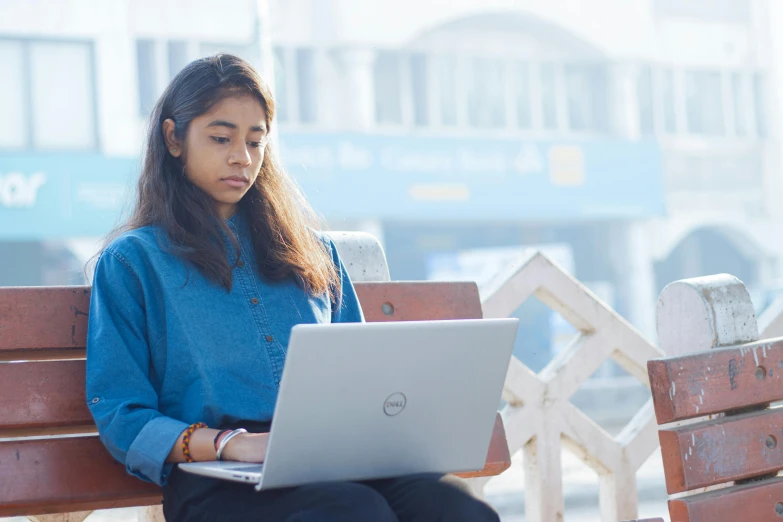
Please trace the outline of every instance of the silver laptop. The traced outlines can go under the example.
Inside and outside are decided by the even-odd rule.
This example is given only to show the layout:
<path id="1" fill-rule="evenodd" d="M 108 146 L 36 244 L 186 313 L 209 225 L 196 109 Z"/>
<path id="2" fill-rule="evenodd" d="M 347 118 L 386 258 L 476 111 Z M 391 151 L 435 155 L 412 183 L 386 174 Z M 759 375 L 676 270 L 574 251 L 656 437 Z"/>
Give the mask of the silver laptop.
<path id="1" fill-rule="evenodd" d="M 258 490 L 285 487 L 325 481 L 364 480 L 427 472 L 457 472 L 483 469 L 516 335 L 518 319 L 498 319 L 299 325 L 293 328 L 275 410 L 264 465 L 231 461 L 179 464 L 182 470 L 217 478 L 255 484 Z"/>

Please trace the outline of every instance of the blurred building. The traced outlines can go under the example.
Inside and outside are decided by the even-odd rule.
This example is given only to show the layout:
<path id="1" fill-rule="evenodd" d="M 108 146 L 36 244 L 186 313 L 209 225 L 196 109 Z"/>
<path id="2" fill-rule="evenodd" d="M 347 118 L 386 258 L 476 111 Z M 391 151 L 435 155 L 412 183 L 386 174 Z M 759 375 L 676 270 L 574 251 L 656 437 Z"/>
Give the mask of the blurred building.
<path id="1" fill-rule="evenodd" d="M 273 45 L 275 90 L 279 105 L 280 147 L 286 166 L 333 229 L 366 229 L 383 239 L 394 279 L 472 276 L 476 260 L 530 245 L 550 250 L 641 330 L 654 337 L 654 301 L 661 287 L 674 279 L 724 271 L 739 275 L 762 300 L 781 274 L 782 248 L 777 240 L 783 200 L 780 146 L 782 43 L 773 29 L 783 17 L 774 0 L 350 0 L 272 0 L 269 21 L 258 18 L 264 1 L 238 0 L 0 0 L 0 284 L 62 283 L 63 266 L 77 267 L 96 240 L 116 223 L 138 168 L 146 116 L 167 82 L 190 60 L 220 50 L 234 52 L 269 70 L 258 39 L 268 26 Z M 555 320 L 539 342 L 547 348 L 562 329 Z M 548 318 L 538 308 L 523 314 L 532 324 Z"/>

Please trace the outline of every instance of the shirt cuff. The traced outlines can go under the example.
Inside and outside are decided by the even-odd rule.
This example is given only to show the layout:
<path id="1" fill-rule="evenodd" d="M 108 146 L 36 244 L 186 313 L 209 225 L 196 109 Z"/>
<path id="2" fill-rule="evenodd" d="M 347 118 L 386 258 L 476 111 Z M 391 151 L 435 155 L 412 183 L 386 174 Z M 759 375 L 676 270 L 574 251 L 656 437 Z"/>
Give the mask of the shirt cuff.
<path id="1" fill-rule="evenodd" d="M 142 429 L 131 445 L 127 453 L 126 464 L 128 472 L 138 477 L 155 483 L 161 486 L 165 483 L 172 466 L 166 466 L 166 460 L 174 445 L 182 432 L 188 428 L 189 424 L 164 416 L 160 416 L 149 421 Z"/>

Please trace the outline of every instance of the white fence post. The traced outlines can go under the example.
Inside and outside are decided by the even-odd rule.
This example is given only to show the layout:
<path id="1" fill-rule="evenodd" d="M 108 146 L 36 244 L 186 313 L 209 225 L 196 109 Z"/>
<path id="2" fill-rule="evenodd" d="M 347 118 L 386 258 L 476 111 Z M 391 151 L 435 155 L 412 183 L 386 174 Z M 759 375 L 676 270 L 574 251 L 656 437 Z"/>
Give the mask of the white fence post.
<path id="1" fill-rule="evenodd" d="M 529 522 L 557 522 L 563 520 L 564 504 L 560 453 L 563 444 L 600 475 L 600 505 L 602 521 L 607 522 L 636 518 L 638 496 L 634 474 L 658 446 L 657 429 L 650 400 L 616 438 L 611 436 L 569 401 L 572 394 L 610 357 L 645 385 L 649 386 L 646 364 L 649 359 L 663 356 L 662 352 L 582 284 L 539 252 L 531 252 L 490 283 L 482 295 L 484 318 L 507 317 L 533 295 L 569 321 L 580 333 L 571 346 L 561 352 L 537 375 L 517 359 L 513 359 L 505 382 L 504 397 L 509 403 L 503 412 L 511 453 L 523 450 L 525 459 L 525 496 L 526 518 Z"/>

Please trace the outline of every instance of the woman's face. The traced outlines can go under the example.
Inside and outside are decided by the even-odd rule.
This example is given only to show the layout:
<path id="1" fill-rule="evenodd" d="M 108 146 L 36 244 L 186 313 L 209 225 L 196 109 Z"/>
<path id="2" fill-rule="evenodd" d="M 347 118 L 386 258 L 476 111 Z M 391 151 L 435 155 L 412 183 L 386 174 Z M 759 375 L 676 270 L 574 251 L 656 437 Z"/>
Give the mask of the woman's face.
<path id="1" fill-rule="evenodd" d="M 169 152 L 172 156 L 184 158 L 186 178 L 216 201 L 218 210 L 223 218 L 227 219 L 234 214 L 238 203 L 256 180 L 261 167 L 268 138 L 265 110 L 257 99 L 248 95 L 227 97 L 214 106 L 211 111 L 193 119 L 189 127 L 184 145 L 174 138 L 174 121 L 169 119 L 162 124 Z"/>

